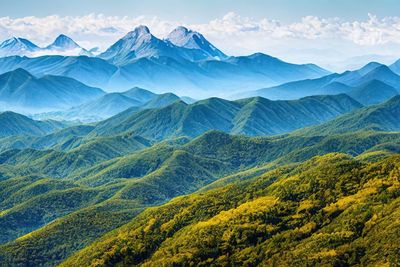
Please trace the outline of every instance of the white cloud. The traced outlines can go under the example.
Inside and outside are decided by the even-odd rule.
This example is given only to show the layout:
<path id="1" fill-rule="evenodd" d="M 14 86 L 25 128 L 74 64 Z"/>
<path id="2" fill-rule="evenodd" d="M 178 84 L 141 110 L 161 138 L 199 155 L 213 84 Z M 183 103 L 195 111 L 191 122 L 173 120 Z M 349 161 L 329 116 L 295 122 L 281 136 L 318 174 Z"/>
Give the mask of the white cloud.
<path id="1" fill-rule="evenodd" d="M 147 25 L 156 36 L 165 37 L 175 26 L 184 25 L 202 33 L 224 51 L 234 55 L 247 54 L 259 51 L 268 53 L 295 62 L 314 62 L 335 68 L 335 62 L 342 62 L 347 58 L 374 54 L 388 58 L 394 58 L 400 54 L 400 17 L 389 17 L 379 18 L 371 14 L 363 21 L 345 21 L 338 18 L 321 18 L 313 16 L 308 16 L 295 23 L 284 24 L 279 21 L 265 18 L 258 20 L 231 12 L 222 17 L 202 24 L 187 24 L 183 21 L 167 21 L 157 17 L 148 16 L 130 17 L 106 16 L 102 14 L 91 14 L 73 17 L 69 16 L 63 17 L 58 16 L 13 18 L 5 17 L 0 17 L 0 39 L 6 39 L 12 36 L 25 37 L 43 46 L 53 41 L 56 36 L 61 33 L 69 35 L 85 48 L 89 49 L 97 46 L 104 49 L 136 26 L 142 24 Z"/>

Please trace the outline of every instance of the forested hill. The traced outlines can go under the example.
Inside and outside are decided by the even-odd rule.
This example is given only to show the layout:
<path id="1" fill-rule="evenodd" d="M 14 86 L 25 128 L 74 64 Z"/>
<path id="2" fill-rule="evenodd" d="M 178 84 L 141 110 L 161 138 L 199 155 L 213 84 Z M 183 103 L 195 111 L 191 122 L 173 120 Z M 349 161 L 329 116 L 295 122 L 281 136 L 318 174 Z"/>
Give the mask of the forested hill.
<path id="1" fill-rule="evenodd" d="M 266 173 L 252 180 L 203 193 L 178 198 L 163 206 L 147 210 L 128 224 L 108 234 L 85 249 L 69 258 L 60 266 L 181 266 L 185 265 L 202 266 L 210 265 L 221 266 L 251 266 L 262 265 L 266 266 L 309 265 L 344 266 L 355 265 L 386 266 L 395 265 L 400 262 L 399 223 L 400 210 L 399 206 L 400 186 L 400 156 L 394 156 L 376 163 L 366 163 L 342 154 L 328 154 L 297 165 L 280 168 Z"/>

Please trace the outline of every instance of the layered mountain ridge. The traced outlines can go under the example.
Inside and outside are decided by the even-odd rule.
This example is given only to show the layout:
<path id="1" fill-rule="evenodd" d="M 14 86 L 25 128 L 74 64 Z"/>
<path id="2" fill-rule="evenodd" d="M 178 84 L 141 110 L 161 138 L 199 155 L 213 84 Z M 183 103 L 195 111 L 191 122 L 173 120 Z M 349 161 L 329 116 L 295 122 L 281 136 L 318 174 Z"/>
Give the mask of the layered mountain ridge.
<path id="1" fill-rule="evenodd" d="M 60 35 L 49 47 L 37 50 L 38 57 L 23 57 L 24 53 L 3 53 L 6 57 L 0 58 L 0 72 L 8 72 L 22 67 L 36 76 L 41 76 L 49 74 L 67 76 L 73 78 L 91 86 L 104 88 L 109 91 L 118 91 L 127 90 L 134 87 L 150 88 L 159 93 L 168 91 L 181 95 L 190 95 L 196 97 L 206 97 L 220 95 L 227 91 L 237 91 L 255 89 L 271 85 L 275 85 L 304 78 L 316 78 L 330 73 L 314 64 L 291 64 L 263 54 L 258 53 L 249 56 L 235 57 L 230 57 L 226 55 L 212 44 L 201 34 L 183 27 L 179 27 L 174 30 L 163 40 L 154 36 L 146 26 L 141 25 L 137 27 L 96 57 L 87 57 L 89 52 L 83 49 L 78 53 L 72 54 L 56 52 L 65 50 L 72 51 L 79 49 L 74 41 L 65 35 Z"/>

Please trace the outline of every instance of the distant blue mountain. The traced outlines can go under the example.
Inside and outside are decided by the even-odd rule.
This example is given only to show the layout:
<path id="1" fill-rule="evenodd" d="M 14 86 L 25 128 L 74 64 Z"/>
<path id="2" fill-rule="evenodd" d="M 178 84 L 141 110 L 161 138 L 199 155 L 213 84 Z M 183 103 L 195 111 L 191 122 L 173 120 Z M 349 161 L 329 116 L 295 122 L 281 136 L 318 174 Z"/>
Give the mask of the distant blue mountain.
<path id="1" fill-rule="evenodd" d="M 154 58 L 169 57 L 178 61 L 185 60 L 193 61 L 213 59 L 223 59 L 228 57 L 217 49 L 200 34 L 189 30 L 183 27 L 179 27 L 170 33 L 170 34 L 166 40 L 159 39 L 150 33 L 148 27 L 142 25 L 139 26 L 119 40 L 103 53 L 98 56 L 115 64 L 123 66 L 132 63 L 137 59 L 144 58 Z"/>
<path id="2" fill-rule="evenodd" d="M 362 107 L 362 105 L 350 97 L 344 94 L 332 96 L 315 96 L 291 101 L 273 101 L 259 97 L 230 101 L 218 98 L 211 98 L 190 104 L 177 100 L 171 104 L 161 108 L 139 110 L 134 108 L 127 110 L 97 124 L 92 134 L 101 135 L 111 135 L 129 133 L 152 139 L 161 139 L 182 136 L 196 137 L 210 130 L 218 130 L 234 134 L 242 134 L 254 136 L 265 135 L 274 135 L 289 132 L 306 126 L 319 124 L 340 115 Z"/>
<path id="3" fill-rule="evenodd" d="M 61 34 L 55 39 L 53 43 L 45 47 L 40 47 L 28 40 L 23 38 L 18 38 L 14 37 L 10 39 L 4 41 L 0 46 L 0 57 L 18 56 L 22 56 L 35 57 L 46 55 L 58 55 L 75 56 L 82 55 L 91 56 L 92 54 L 88 51 L 81 47 L 74 41 L 69 37 L 63 34 Z"/>
<path id="4" fill-rule="evenodd" d="M 259 53 L 248 56 L 236 57 L 229 57 L 213 45 L 201 34 L 179 26 L 166 39 L 162 40 L 152 35 L 146 26 L 139 26 L 119 40 L 103 53 L 96 57 L 75 56 L 71 57 L 55 56 L 45 56 L 34 58 L 21 57 L 17 56 L 0 58 L 0 73 L 22 68 L 39 77 L 48 74 L 71 77 L 91 86 L 99 87 L 112 91 L 122 91 L 134 87 L 152 88 L 155 92 L 172 92 L 182 95 L 189 95 L 199 98 L 218 95 L 223 96 L 235 92 L 272 86 L 296 80 L 317 78 L 329 74 L 329 72 L 311 64 L 298 65 L 285 62 L 273 57 Z M 75 42 L 62 34 L 50 47 L 77 47 Z"/>
<path id="5" fill-rule="evenodd" d="M 0 75 L 0 104 L 8 110 L 30 112 L 35 112 L 64 109 L 87 102 L 104 94 L 100 89 L 87 86 L 71 78 L 59 76 L 48 75 L 37 78 L 22 68 Z"/>
<path id="6" fill-rule="evenodd" d="M 0 57 L 5 57 L 15 55 L 29 55 L 29 54 L 39 50 L 40 48 L 36 45 L 28 40 L 23 38 L 19 38 L 13 37 L 13 38 L 6 40 L 0 44 Z"/>
<path id="7" fill-rule="evenodd" d="M 347 71 L 341 74 L 332 74 L 320 78 L 303 80 L 287 83 L 274 87 L 266 88 L 238 95 L 236 97 L 260 96 L 272 99 L 280 99 L 284 100 L 295 99 L 313 95 L 331 95 L 345 93 L 351 96 L 364 105 L 370 105 L 383 102 L 400 93 L 400 76 L 396 74 L 388 67 L 378 63 L 373 62 L 356 71 Z"/>
<path id="8" fill-rule="evenodd" d="M 103 53 L 98 56 L 103 59 L 104 59 L 116 64 L 121 65 L 125 65 L 131 62 L 136 59 L 146 57 L 174 56 L 176 56 L 173 47 L 167 44 L 161 40 L 152 35 L 147 27 L 142 25 L 136 28 L 131 32 L 126 35 L 115 43 Z"/>
<path id="9" fill-rule="evenodd" d="M 400 59 L 396 61 L 396 62 L 391 65 L 390 66 L 391 70 L 397 74 L 400 75 Z"/>
<path id="10" fill-rule="evenodd" d="M 52 54 L 63 55 L 82 55 L 91 56 L 92 54 L 88 51 L 80 46 L 73 40 L 69 37 L 63 34 L 61 34 L 55 39 L 53 43 L 42 49 L 43 53 L 44 53 L 48 52 Z"/>
<path id="11" fill-rule="evenodd" d="M 382 103 L 390 99 L 399 94 L 399 91 L 393 87 L 379 80 L 373 80 L 354 88 L 350 90 L 347 94 L 361 103 L 366 106 Z"/>
<path id="12" fill-rule="evenodd" d="M 151 93 L 153 92 L 140 88 L 134 88 L 127 91 L 118 93 L 109 93 L 80 105 L 75 106 L 67 110 L 39 114 L 35 114 L 35 117 L 43 119 L 42 118 L 60 120 L 78 120 L 86 122 L 93 122 L 103 120 L 129 109 L 136 111 L 152 108 L 160 108 L 171 104 L 181 99 L 176 95 L 171 93 L 159 94 Z"/>
<path id="13" fill-rule="evenodd" d="M 176 46 L 185 48 L 189 49 L 198 50 L 209 56 L 210 58 L 219 59 L 226 59 L 228 56 L 221 51 L 213 45 L 201 34 L 195 31 L 193 31 L 182 26 L 179 26 L 170 33 L 166 39 L 169 42 Z"/>
<path id="14" fill-rule="evenodd" d="M 25 135 L 30 136 L 38 136 L 48 134 L 63 128 L 62 123 L 55 122 L 51 121 L 39 121 L 33 120 L 23 115 L 8 111 L 0 113 L 0 137 L 15 136 Z"/>
<path id="15" fill-rule="evenodd" d="M 69 37 L 65 35 L 61 34 L 56 38 L 54 42 L 46 47 L 48 49 L 72 49 L 81 48 L 80 46 Z"/>
<path id="16" fill-rule="evenodd" d="M 314 78 L 323 76 L 330 73 L 313 65 L 299 65 L 287 63 L 279 60 L 258 60 L 263 57 L 270 58 L 266 55 L 259 54 L 247 57 L 231 58 L 227 61 L 221 60 L 210 60 L 195 62 L 183 59 L 177 60 L 171 57 L 145 58 L 136 59 L 131 63 L 120 67 L 100 58 L 80 56 L 78 57 L 46 56 L 35 58 L 20 57 L 16 56 L 12 57 L 0 58 L 0 72 L 4 73 L 22 67 L 38 77 L 48 74 L 71 77 L 91 86 L 104 88 L 110 91 L 120 91 L 135 87 L 152 88 L 155 92 L 170 91 L 178 94 L 199 97 L 206 97 L 212 95 L 225 95 L 237 92 L 270 86 L 305 78 Z"/>

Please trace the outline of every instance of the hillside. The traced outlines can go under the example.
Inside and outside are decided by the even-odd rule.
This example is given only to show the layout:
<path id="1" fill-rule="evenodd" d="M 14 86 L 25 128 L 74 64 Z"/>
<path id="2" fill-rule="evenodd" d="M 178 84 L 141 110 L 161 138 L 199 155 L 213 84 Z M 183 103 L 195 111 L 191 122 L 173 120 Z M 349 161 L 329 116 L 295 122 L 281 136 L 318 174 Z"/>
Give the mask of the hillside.
<path id="1" fill-rule="evenodd" d="M 400 96 L 398 95 L 381 104 L 363 108 L 337 118 L 331 121 L 318 126 L 312 127 L 308 129 L 303 129 L 299 131 L 299 134 L 317 135 L 327 135 L 364 130 L 387 131 L 400 131 Z"/>
<path id="2" fill-rule="evenodd" d="M 16 263 L 29 251 L 26 261 L 52 265 L 61 261 L 111 229 L 127 222 L 139 212 L 150 205 L 157 205 L 183 194 L 191 193 L 215 182 L 213 188 L 219 187 L 241 180 L 247 180 L 258 176 L 267 171 L 289 163 L 301 162 L 314 156 L 332 152 L 348 153 L 354 156 L 361 155 L 366 159 L 375 154 L 380 158 L 400 152 L 400 134 L 376 133 L 363 133 L 324 137 L 311 137 L 291 136 L 255 138 L 232 136 L 218 132 L 209 132 L 188 143 L 160 144 L 108 160 L 94 162 L 90 160 L 95 154 L 113 156 L 106 144 L 104 151 L 94 146 L 83 146 L 66 153 L 27 150 L 2 153 L 0 157 L 2 165 L 25 171 L 22 175 L 33 173 L 44 172 L 41 176 L 36 175 L 33 182 L 24 178 L 18 178 L 2 183 L 7 198 L 0 199 L 0 203 L 8 208 L 0 217 L 3 231 L 0 237 L 2 241 L 22 237 L 0 248 L 0 255 Z M 121 153 L 119 149 L 128 148 L 133 145 L 120 142 L 121 146 L 114 143 L 115 152 Z M 57 173 L 67 174 L 61 182 L 58 178 L 47 179 L 43 178 Z M 57 218 L 56 222 L 46 225 L 49 218 Z M 66 211 L 64 200 L 72 201 Z M 8 178 L 10 171 L 5 169 L 3 174 Z M 50 204 L 58 197 L 57 204 Z M 103 146 L 104 140 L 96 142 Z M 22 218 L 14 221 L 8 218 Z M 54 189 L 53 184 L 60 185 Z"/>
<path id="3" fill-rule="evenodd" d="M 355 99 L 361 103 L 366 106 L 382 103 L 399 94 L 399 91 L 393 87 L 388 85 L 381 81 L 377 80 L 373 80 L 367 83 L 355 88 L 348 92 L 348 95 Z"/>
<path id="4" fill-rule="evenodd" d="M 372 62 L 358 70 L 345 72 L 340 74 L 333 74 L 323 77 L 315 79 L 308 79 L 287 83 L 274 87 L 267 88 L 242 94 L 246 96 L 260 96 L 272 99 L 295 99 L 307 96 L 316 95 L 332 95 L 344 93 L 349 95 L 361 103 L 367 105 L 375 104 L 383 102 L 400 93 L 399 89 L 400 77 L 389 68 L 387 66 Z"/>
<path id="5" fill-rule="evenodd" d="M 63 127 L 62 123 L 57 123 L 49 121 L 36 121 L 29 118 L 20 114 L 15 113 L 11 112 L 2 112 L 0 115 L 0 137 L 15 136 L 21 135 L 30 136 L 40 136 L 44 135 L 49 134 L 57 130 L 59 130 Z"/>
<path id="6" fill-rule="evenodd" d="M 359 103 L 344 94 L 336 96 L 320 96 L 310 97 L 294 101 L 272 101 L 262 98 L 252 98 L 234 101 L 229 101 L 217 98 L 212 98 L 196 102 L 189 105 L 181 101 L 160 109 L 151 109 L 140 111 L 136 109 L 126 111 L 97 124 L 92 134 L 103 135 L 111 135 L 120 133 L 129 132 L 148 138 L 159 140 L 172 137 L 183 136 L 195 137 L 209 130 L 219 130 L 229 133 L 251 135 L 271 135 L 285 133 L 303 127 L 324 122 L 339 115 L 361 107 Z"/>
<path id="7" fill-rule="evenodd" d="M 101 121 L 128 110 L 131 112 L 137 112 L 141 110 L 152 108 L 161 108 L 169 105 L 180 99 L 179 97 L 172 93 L 156 94 L 144 89 L 138 88 L 134 88 L 124 92 L 114 93 L 108 93 L 100 97 L 81 105 L 75 106 L 65 111 L 46 112 L 44 113 L 36 114 L 35 117 L 59 120 L 67 120 L 72 121 L 76 120 L 88 123 Z"/>
<path id="8" fill-rule="evenodd" d="M 100 89 L 87 86 L 71 78 L 56 76 L 46 76 L 37 78 L 26 71 L 22 69 L 18 69 L 0 75 L 0 101 L 5 109 L 9 110 L 30 112 L 36 112 L 63 109 L 89 101 L 99 97 L 105 93 Z"/>
<path id="9" fill-rule="evenodd" d="M 400 158 L 396 156 L 374 163 L 366 163 L 342 154 L 331 154 L 318 157 L 299 165 L 283 167 L 266 173 L 251 180 L 201 194 L 195 194 L 178 198 L 163 206 L 149 209 L 124 226 L 110 233 L 65 261 L 61 266 L 120 265 L 166 266 L 191 264 L 196 265 L 294 265 L 312 264 L 317 265 L 377 265 L 394 264 L 400 260 L 397 252 L 400 248 L 397 241 L 400 237 L 396 218 L 400 212 L 398 207 Z"/>

